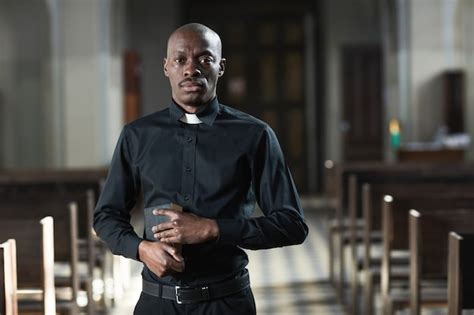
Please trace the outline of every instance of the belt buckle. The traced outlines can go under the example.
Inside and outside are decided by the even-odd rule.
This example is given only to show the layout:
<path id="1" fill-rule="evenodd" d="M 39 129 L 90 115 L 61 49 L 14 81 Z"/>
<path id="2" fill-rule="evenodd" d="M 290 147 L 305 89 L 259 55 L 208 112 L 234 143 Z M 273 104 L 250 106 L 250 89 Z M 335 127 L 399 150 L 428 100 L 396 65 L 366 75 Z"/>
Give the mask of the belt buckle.
<path id="1" fill-rule="evenodd" d="M 175 295 L 177 304 L 183 304 L 183 303 L 180 299 L 180 294 L 179 290 L 181 289 L 181 286 L 175 286 Z"/>
<path id="2" fill-rule="evenodd" d="M 180 298 L 180 294 L 181 294 L 180 290 L 187 290 L 185 289 L 192 290 L 201 290 L 202 292 L 202 296 L 203 300 L 208 300 L 209 298 L 209 288 L 206 286 L 199 288 L 194 288 L 178 286 L 175 286 L 175 295 L 177 304 L 185 304 L 192 303 L 192 301 L 182 301 Z M 197 299 L 196 303 L 198 301 Z"/>

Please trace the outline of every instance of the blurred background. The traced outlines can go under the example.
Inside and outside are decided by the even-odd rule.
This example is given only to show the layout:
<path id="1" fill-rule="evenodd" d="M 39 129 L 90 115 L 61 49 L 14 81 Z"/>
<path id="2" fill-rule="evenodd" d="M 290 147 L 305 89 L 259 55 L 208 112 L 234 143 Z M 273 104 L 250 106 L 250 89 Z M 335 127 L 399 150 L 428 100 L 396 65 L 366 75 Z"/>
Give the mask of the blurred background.
<path id="1" fill-rule="evenodd" d="M 218 95 L 220 102 L 249 113 L 269 123 L 277 134 L 308 213 L 317 208 L 320 218 L 327 219 L 333 215 L 321 197 L 325 188 L 325 170 L 336 164 L 361 161 L 378 161 L 392 163 L 400 161 L 447 161 L 455 163 L 474 160 L 474 149 L 470 139 L 474 131 L 474 0 L 229 0 L 225 1 L 207 0 L 0 0 L 0 170 L 61 169 L 106 169 L 121 129 L 125 123 L 169 106 L 171 94 L 168 80 L 163 74 L 162 63 L 169 34 L 177 27 L 188 22 L 199 22 L 207 25 L 220 34 L 227 63 L 226 73 L 219 82 Z M 309 280 L 325 280 L 328 275 L 325 220 L 315 220 L 312 254 L 305 254 Z M 254 268 L 260 278 L 267 264 L 255 262 Z M 253 281 L 279 281 L 270 274 L 268 278 Z M 306 313 L 292 309 L 281 314 Z M 265 251 L 255 261 L 269 257 Z"/>
<path id="2" fill-rule="evenodd" d="M 398 121 L 401 150 L 453 148 L 460 159 L 471 160 L 474 154 L 468 138 L 474 131 L 474 4 L 472 0 L 357 0 L 231 1 L 65 0 L 0 0 L 0 168 L 65 167 L 107 166 L 123 123 L 166 107 L 170 100 L 169 84 L 162 71 L 162 59 L 165 55 L 167 38 L 172 30 L 184 23 L 195 21 L 207 24 L 221 35 L 228 64 L 226 73 L 220 82 L 218 94 L 221 102 L 248 112 L 268 122 L 278 134 L 300 191 L 305 194 L 314 194 L 323 190 L 322 171 L 325 161 L 390 160 L 397 159 L 389 133 L 390 120 Z"/>

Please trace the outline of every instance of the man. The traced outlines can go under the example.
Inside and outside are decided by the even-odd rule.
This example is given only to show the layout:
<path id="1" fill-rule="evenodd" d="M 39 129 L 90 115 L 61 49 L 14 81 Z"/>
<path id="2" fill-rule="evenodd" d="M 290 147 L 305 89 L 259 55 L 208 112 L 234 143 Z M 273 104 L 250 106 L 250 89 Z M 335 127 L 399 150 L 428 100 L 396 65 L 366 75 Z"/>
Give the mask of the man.
<path id="1" fill-rule="evenodd" d="M 97 233 L 108 245 L 114 253 L 143 262 L 143 291 L 135 309 L 135 314 L 255 314 L 255 305 L 246 268 L 248 257 L 241 248 L 261 249 L 302 243 L 308 233 L 294 184 L 275 135 L 267 124 L 251 116 L 218 103 L 216 96 L 216 83 L 224 73 L 226 60 L 221 57 L 221 40 L 213 30 L 201 24 L 193 23 L 182 26 L 173 32 L 168 41 L 167 56 L 164 60 L 164 72 L 171 82 L 172 102 L 168 108 L 137 120 L 125 126 L 119 139 L 111 164 L 109 174 L 95 211 L 94 226 Z M 146 209 L 162 208 L 153 210 L 153 216 L 169 219 L 146 230 L 144 240 L 135 234 L 131 225 L 129 212 L 135 204 L 141 189 Z M 265 215 L 257 218 L 251 218 L 256 200 Z M 167 210 L 162 206 L 170 203 L 180 205 L 184 211 Z"/>

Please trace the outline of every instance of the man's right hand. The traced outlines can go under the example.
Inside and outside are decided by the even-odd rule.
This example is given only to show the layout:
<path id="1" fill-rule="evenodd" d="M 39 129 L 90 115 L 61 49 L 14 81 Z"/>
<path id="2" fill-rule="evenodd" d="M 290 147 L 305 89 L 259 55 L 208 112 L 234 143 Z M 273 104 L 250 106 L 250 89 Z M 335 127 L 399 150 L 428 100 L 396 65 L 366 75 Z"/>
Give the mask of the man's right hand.
<path id="1" fill-rule="evenodd" d="M 138 250 L 139 252 L 139 259 L 154 273 L 159 277 L 162 277 L 170 274 L 174 272 L 183 272 L 185 266 L 184 259 L 172 245 L 160 242 L 152 242 L 143 240 L 145 241 L 140 242 Z"/>

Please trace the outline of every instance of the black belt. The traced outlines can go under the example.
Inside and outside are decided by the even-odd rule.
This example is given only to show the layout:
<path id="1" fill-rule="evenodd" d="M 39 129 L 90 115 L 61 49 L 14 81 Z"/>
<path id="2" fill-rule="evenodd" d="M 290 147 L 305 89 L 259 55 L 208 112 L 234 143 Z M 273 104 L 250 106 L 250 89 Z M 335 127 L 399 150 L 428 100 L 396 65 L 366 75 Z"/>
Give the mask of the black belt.
<path id="1" fill-rule="evenodd" d="M 142 291 L 145 293 L 153 296 L 171 300 L 175 300 L 179 304 L 185 304 L 196 303 L 224 297 L 237 293 L 249 287 L 250 283 L 248 272 L 245 272 L 245 274 L 239 278 L 229 280 L 219 283 L 211 284 L 199 287 L 179 286 L 169 286 L 147 281 L 143 279 L 143 286 Z"/>

